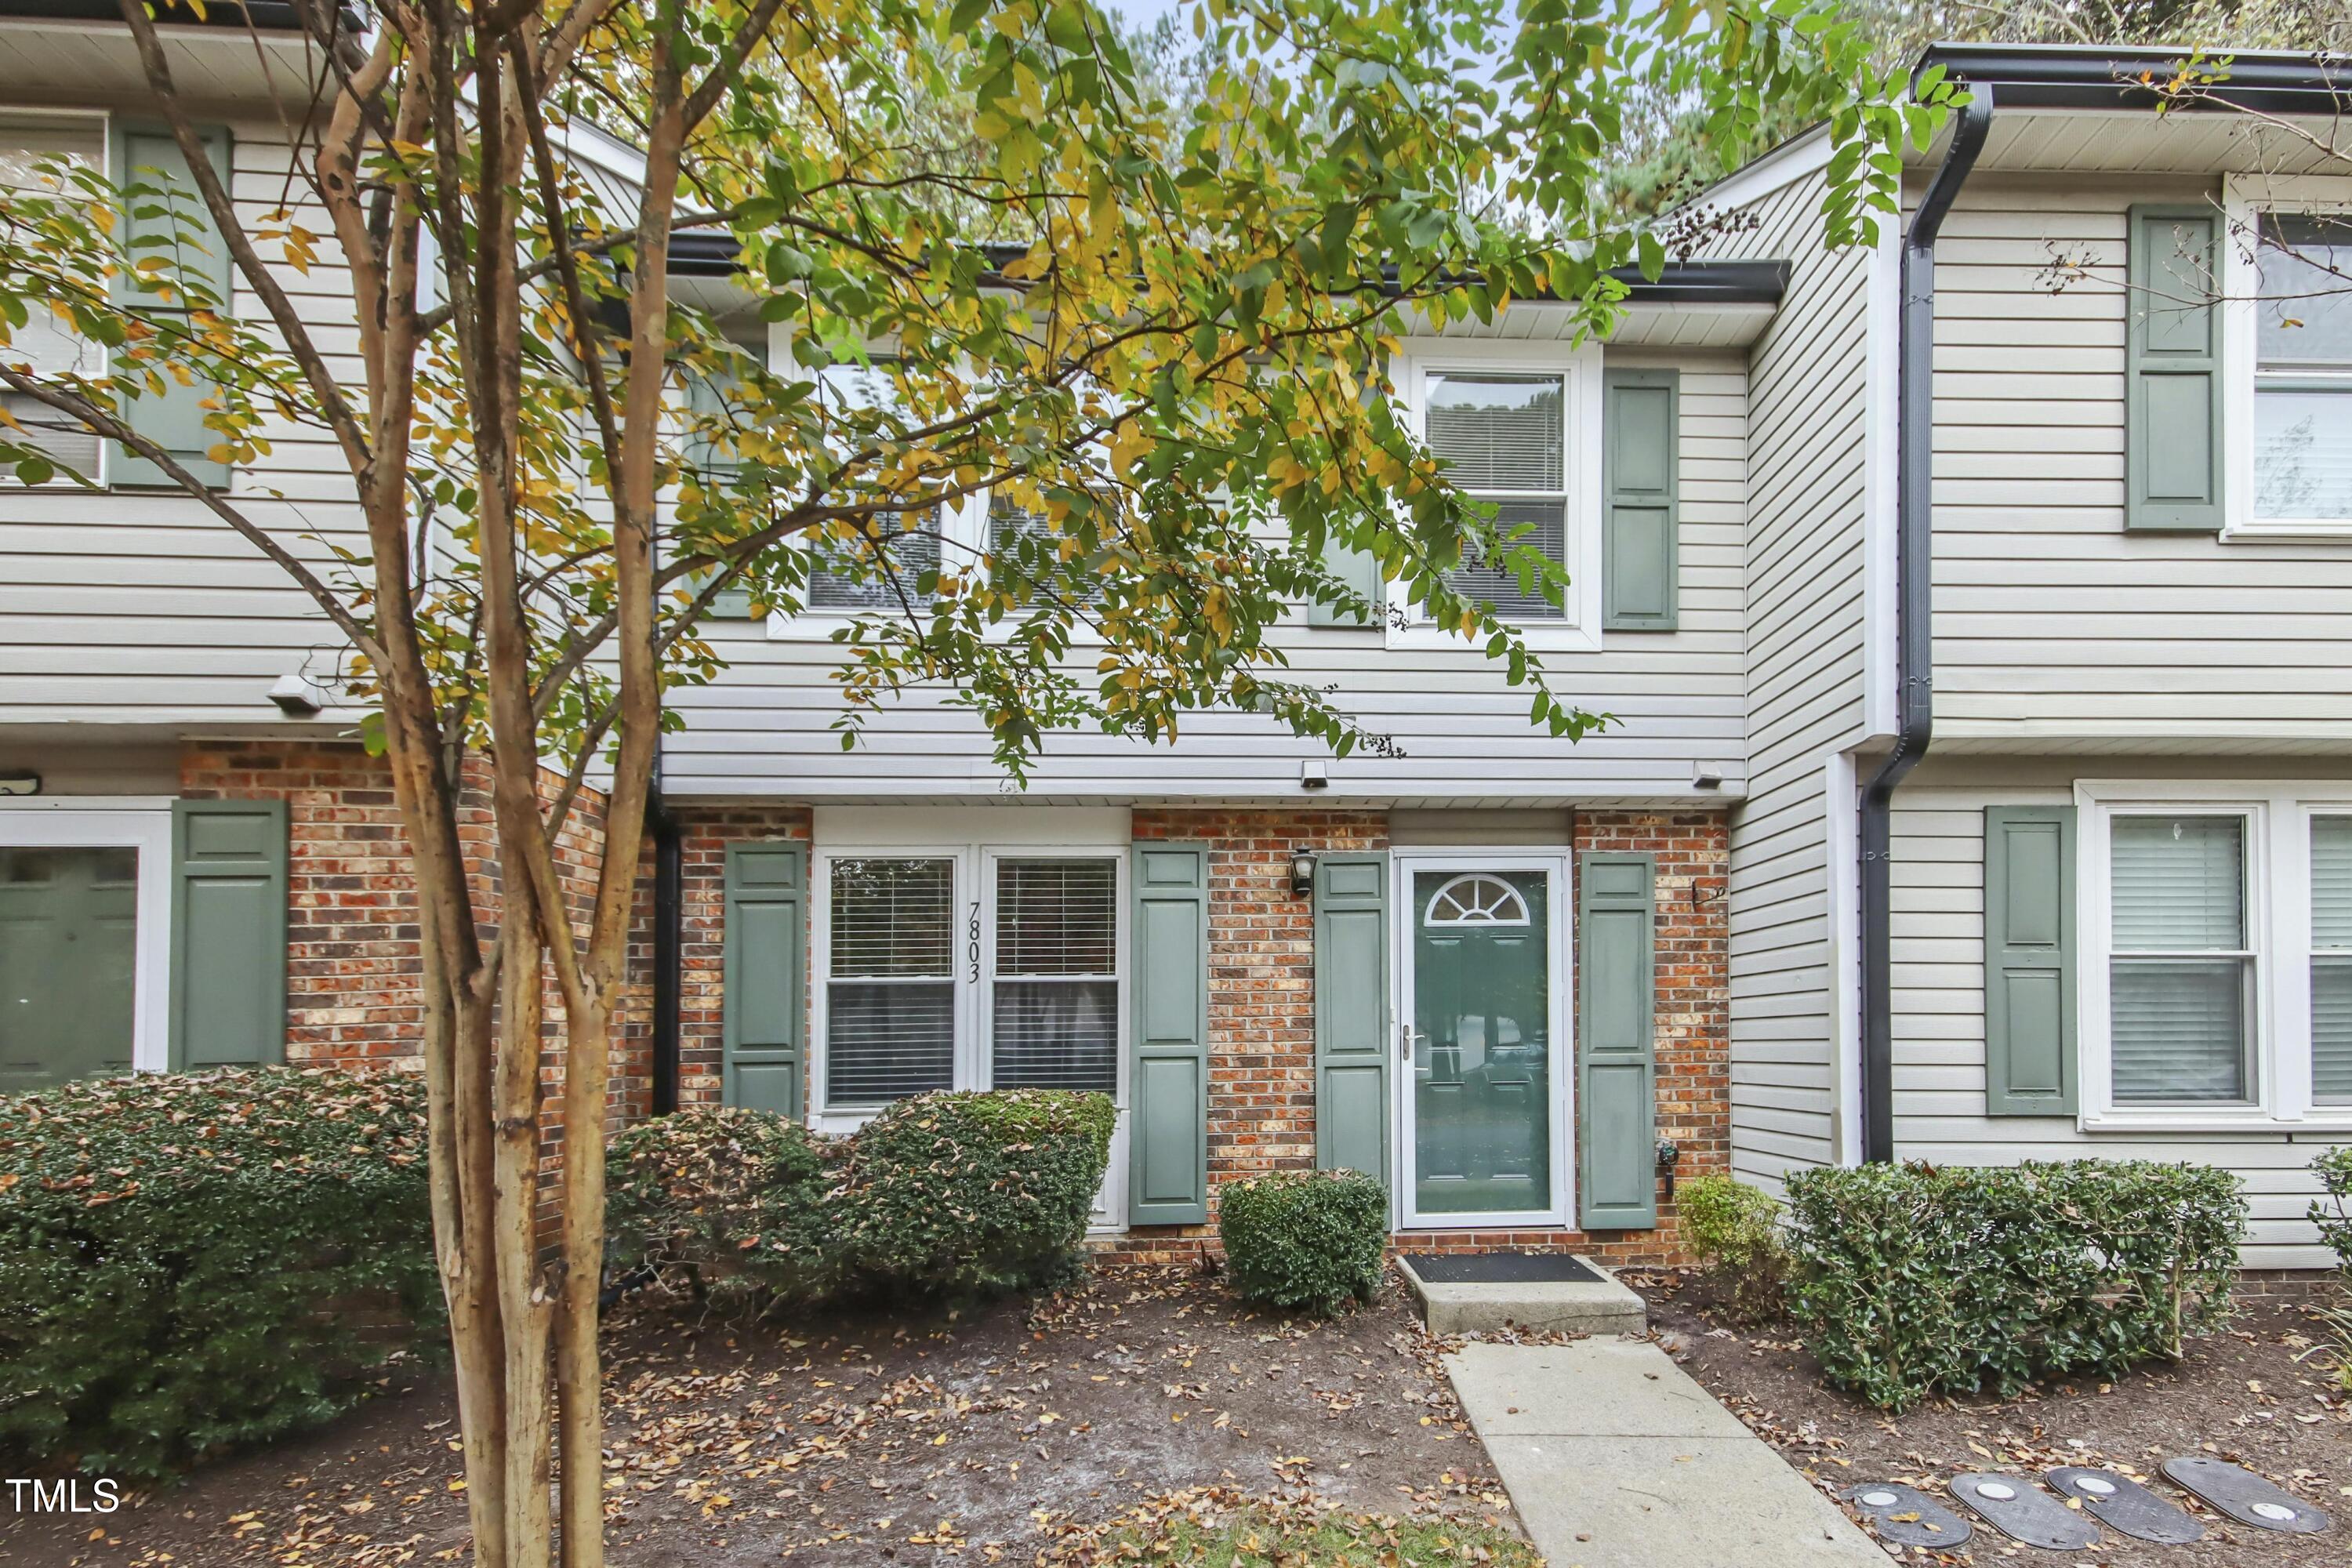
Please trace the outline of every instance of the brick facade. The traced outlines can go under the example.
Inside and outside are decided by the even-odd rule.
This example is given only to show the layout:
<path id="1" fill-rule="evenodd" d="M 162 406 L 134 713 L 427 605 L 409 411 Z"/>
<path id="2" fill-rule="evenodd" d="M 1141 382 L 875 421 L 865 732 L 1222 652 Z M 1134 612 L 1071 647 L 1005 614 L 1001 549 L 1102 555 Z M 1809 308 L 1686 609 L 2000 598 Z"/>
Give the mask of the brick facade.
<path id="1" fill-rule="evenodd" d="M 182 793 L 192 797 L 285 798 L 289 807 L 289 1062 L 410 1068 L 418 1067 L 422 964 L 407 845 L 383 766 L 356 746 L 298 741 L 188 745 L 181 764 Z M 1385 812 L 1339 808 L 1139 808 L 1131 820 L 1137 840 L 1197 840 L 1210 846 L 1210 1061 L 1208 1154 L 1212 1205 L 1223 1184 L 1272 1170 L 1312 1168 L 1315 1158 L 1315 925 L 1312 903 L 1289 890 L 1293 856 L 1389 848 Z M 1658 1131 L 1680 1148 L 1680 1177 L 1728 1168 L 1727 817 L 1719 812 L 1580 812 L 1575 849 L 1645 851 L 1657 857 Z M 726 846 L 747 839 L 811 840 L 813 815 L 805 805 L 677 807 L 683 858 L 678 1104 L 718 1104 L 721 1096 Z M 651 1112 L 652 842 L 648 835 L 640 877 L 631 973 L 616 1040 L 612 1110 L 616 1124 Z M 1622 1263 L 1675 1261 L 1681 1257 L 1673 1204 L 1666 1202 L 1657 1232 L 1464 1231 L 1400 1236 L 1401 1247 L 1456 1250 L 1499 1246 L 1570 1247 Z M 589 791 L 560 837 L 557 859 L 575 920 L 584 917 L 602 860 L 604 799 Z M 468 788 L 459 816 L 487 934 L 494 929 L 500 894 L 487 795 Z M 1190 1259 L 1215 1247 L 1213 1226 L 1141 1227 L 1109 1245 L 1121 1256 Z M 560 1156 L 560 1005 L 551 988 L 547 1082 L 550 1169 Z"/>
<path id="2" fill-rule="evenodd" d="M 1388 848 L 1386 814 L 1375 810 L 1149 810 L 1134 814 L 1137 839 L 1195 839 L 1211 845 L 1209 1176 L 1213 1223 L 1202 1226 L 1139 1227 L 1110 1245 L 1119 1254 L 1175 1262 L 1213 1250 L 1215 1190 L 1230 1180 L 1277 1169 L 1312 1168 L 1315 1156 L 1313 912 L 1311 903 L 1288 892 L 1289 858 L 1296 853 Z M 1658 1136 L 1678 1144 L 1677 1179 L 1729 1168 L 1727 816 L 1721 812 L 1579 812 L 1574 849 L 1641 851 L 1655 855 Z M 1682 1260 L 1675 1205 L 1664 1201 L 1657 1231 L 1588 1233 L 1558 1229 L 1407 1233 L 1397 1245 L 1415 1250 L 1470 1250 L 1499 1247 L 1570 1247 L 1622 1264 Z"/>

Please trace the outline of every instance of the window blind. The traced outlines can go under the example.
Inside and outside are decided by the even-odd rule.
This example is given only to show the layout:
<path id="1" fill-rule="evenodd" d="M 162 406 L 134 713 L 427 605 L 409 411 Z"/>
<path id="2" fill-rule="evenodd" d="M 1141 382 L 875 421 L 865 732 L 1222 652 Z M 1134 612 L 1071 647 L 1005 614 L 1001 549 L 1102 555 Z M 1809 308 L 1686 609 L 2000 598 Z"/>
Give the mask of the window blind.
<path id="1" fill-rule="evenodd" d="M 2245 818 L 2236 816 L 2118 815 L 2110 823 L 2111 894 L 2110 1026 L 2113 1095 L 2118 1102 L 2243 1101 L 2252 1094 L 2250 1017 L 2252 952 L 2248 951 L 2245 912 Z"/>
<path id="2" fill-rule="evenodd" d="M 929 601 L 919 587 L 920 574 L 940 567 L 941 558 L 938 509 L 929 509 L 919 514 L 919 531 L 889 533 L 886 531 L 897 525 L 897 516 L 886 515 L 879 525 L 887 531 L 878 547 L 863 541 L 825 541 L 816 547 L 819 563 L 833 560 L 837 565 L 818 564 L 812 569 L 806 599 L 809 609 L 850 613 L 901 611 L 898 587 L 919 610 Z M 889 570 L 882 569 L 886 556 Z"/>
<path id="3" fill-rule="evenodd" d="M 1558 375 L 1432 374 L 1426 384 L 1425 437 L 1433 452 L 1447 462 L 1450 480 L 1474 496 L 1496 503 L 1495 529 L 1506 542 L 1533 548 L 1556 563 L 1566 561 L 1564 384 Z M 1472 562 L 1447 574 L 1450 584 L 1467 598 L 1488 604 L 1502 618 L 1519 621 L 1563 618 L 1564 610 L 1522 586 L 1516 574 L 1486 563 Z"/>
<path id="4" fill-rule="evenodd" d="M 1007 502 L 1001 501 L 992 506 L 991 517 L 992 548 L 1001 552 L 1007 550 L 1021 538 L 1035 539 L 1045 542 L 1049 549 L 1057 549 L 1060 536 L 1044 516 Z M 1104 596 L 1104 584 L 1097 578 L 1073 601 L 1080 605 L 1098 604 Z"/>
<path id="5" fill-rule="evenodd" d="M 2312 1083 L 2315 1100 L 2333 1103 L 2352 1102 L 2352 816 L 2314 816 L 2311 825 L 2312 939 L 2311 980 Z"/>
<path id="6" fill-rule="evenodd" d="M 954 1037 L 953 863 L 952 859 L 860 858 L 835 860 L 830 872 L 827 1010 L 827 1102 L 838 1106 L 869 1105 L 952 1086 Z"/>
<path id="7" fill-rule="evenodd" d="M 997 863 L 992 1016 L 992 1083 L 997 1089 L 1027 1087 L 1116 1092 L 1118 1038 L 1117 963 L 1117 864 L 1108 858 L 1006 859 Z"/>

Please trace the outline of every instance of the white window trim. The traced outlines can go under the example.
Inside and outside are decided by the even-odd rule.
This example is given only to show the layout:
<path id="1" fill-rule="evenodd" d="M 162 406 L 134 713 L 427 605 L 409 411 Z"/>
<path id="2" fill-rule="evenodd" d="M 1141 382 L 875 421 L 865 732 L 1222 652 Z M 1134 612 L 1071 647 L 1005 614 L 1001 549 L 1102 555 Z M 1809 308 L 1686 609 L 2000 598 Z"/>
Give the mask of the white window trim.
<path id="1" fill-rule="evenodd" d="M 1412 1106 L 1413 1079 L 1408 1037 L 1389 1108 L 1396 1177 L 1391 1200 L 1392 1228 L 1415 1231 L 1481 1231 L 1573 1226 L 1577 1214 L 1575 1079 L 1578 1044 L 1573 1037 L 1575 889 L 1570 856 L 1556 851 L 1505 847 L 1435 848 L 1392 851 L 1391 909 L 1407 911 L 1407 918 L 1392 921 L 1392 1014 L 1409 1037 L 1413 1015 L 1412 969 L 1419 907 L 1412 890 L 1416 872 L 1517 871 L 1546 876 L 1549 1028 L 1552 1038 L 1550 1173 L 1555 1203 L 1547 1209 L 1422 1215 L 1416 1211 Z"/>
<path id="2" fill-rule="evenodd" d="M 2258 519 L 2253 515 L 2255 401 L 2259 326 L 2258 221 L 2265 214 L 2352 213 L 2352 176 L 2231 174 L 2224 178 L 2222 259 L 2225 473 L 2224 524 L 2220 536 L 2223 542 L 2280 543 L 2352 541 L 2352 518 Z"/>
<path id="3" fill-rule="evenodd" d="M 14 847 L 133 847 L 139 855 L 136 894 L 132 1063 L 135 1072 L 161 1072 L 168 1069 L 173 832 L 172 800 L 162 796 L 38 796 L 0 799 L 0 846 Z"/>
<path id="4" fill-rule="evenodd" d="M 1409 422 L 1416 431 L 1424 431 L 1427 380 L 1432 374 L 1553 373 L 1563 377 L 1567 496 L 1565 535 L 1570 581 L 1564 595 L 1564 620 L 1524 623 L 1518 628 L 1534 652 L 1597 652 L 1601 645 L 1601 535 L 1603 441 L 1601 377 L 1603 352 L 1599 344 L 1428 338 L 1404 339 L 1396 362 L 1395 383 Z M 1423 620 L 1387 629 L 1388 647 L 1417 649 L 1465 647 L 1461 638 Z"/>
<path id="5" fill-rule="evenodd" d="M 976 562 L 978 551 L 986 548 L 990 496 L 983 490 L 944 508 L 940 525 L 942 566 L 950 565 L 959 552 Z M 841 632 L 881 610 L 863 616 L 805 606 L 798 616 L 772 611 L 764 619 L 769 640 L 796 642 L 832 641 Z M 810 374 L 802 368 L 793 347 L 793 329 L 789 322 L 772 322 L 769 331 L 768 359 L 770 372 L 783 381 Z M 895 342 L 868 343 L 868 351 L 875 358 L 888 359 L 898 356 Z"/>
<path id="6" fill-rule="evenodd" d="M 2310 1040 L 2310 820 L 2313 816 L 2352 813 L 2352 784 L 2311 781 L 2219 781 L 2084 780 L 2074 786 L 2078 813 L 2077 911 L 2077 1002 L 2082 1104 L 2077 1124 L 2084 1131 L 2352 1131 L 2352 1105 L 2313 1104 Z M 2116 1104 L 2113 1099 L 2107 952 L 2110 925 L 2109 822 L 2116 814 L 2167 810 L 2248 816 L 2249 938 L 2254 958 L 2253 1102 L 2242 1106 Z"/>
<path id="7" fill-rule="evenodd" d="M 1128 1110 L 1130 1101 L 1129 1038 L 1132 949 L 1129 929 L 1129 837 L 1123 831 L 1126 811 L 1055 813 L 1057 822 L 1014 820 L 1014 815 L 989 808 L 936 812 L 912 808 L 820 808 L 814 826 L 818 847 L 812 851 L 809 1014 L 810 1124 L 817 1131 L 837 1134 L 854 1131 L 885 1108 L 881 1105 L 834 1106 L 829 1103 L 830 885 L 833 862 L 858 858 L 934 858 L 952 860 L 951 898 L 958 936 L 954 970 L 952 1089 L 984 1089 L 992 1085 L 992 997 L 994 977 L 995 866 L 1004 859 L 1107 858 L 1114 864 L 1118 1038 L 1115 1101 L 1118 1113 L 1105 1182 L 1096 1202 L 1093 1228 L 1118 1229 L 1126 1226 Z M 971 828 L 970 837 L 944 836 L 959 826 Z M 919 823 L 929 823 L 929 837 L 915 837 Z M 1122 830 L 1108 827 L 1115 815 Z"/>

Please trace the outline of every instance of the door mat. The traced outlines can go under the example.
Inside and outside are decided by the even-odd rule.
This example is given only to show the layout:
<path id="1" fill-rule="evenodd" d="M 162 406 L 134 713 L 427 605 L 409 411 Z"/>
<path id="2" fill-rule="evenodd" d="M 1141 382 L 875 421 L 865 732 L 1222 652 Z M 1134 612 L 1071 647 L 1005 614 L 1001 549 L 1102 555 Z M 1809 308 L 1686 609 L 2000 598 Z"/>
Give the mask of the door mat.
<path id="1" fill-rule="evenodd" d="M 2011 1538 L 2045 1550 L 2085 1551 L 2096 1546 L 2101 1539 L 2095 1525 L 2021 1476 L 2000 1474 L 1963 1474 L 1949 1480 L 1950 1489 L 1975 1513 Z"/>
<path id="2" fill-rule="evenodd" d="M 2292 1533 L 2316 1533 L 2328 1530 L 2327 1515 L 2250 1471 L 2216 1458 L 2190 1456 L 2167 1459 L 2162 1468 L 2164 1476 L 2219 1510 L 2250 1526 Z"/>
<path id="3" fill-rule="evenodd" d="M 2129 1536 L 2157 1543 L 2185 1544 L 2203 1539 L 2203 1526 L 2169 1501 L 2118 1472 L 2092 1468 L 2063 1467 L 2046 1471 L 2044 1479 L 2061 1493 L 2079 1499 L 2084 1508 L 2109 1527 Z"/>
<path id="4" fill-rule="evenodd" d="M 1412 1269 L 1424 1283 L 1437 1284 L 1601 1283 L 1603 1278 L 1572 1256 L 1563 1253 L 1529 1253 L 1516 1250 L 1475 1253 L 1412 1253 L 1406 1257 Z"/>

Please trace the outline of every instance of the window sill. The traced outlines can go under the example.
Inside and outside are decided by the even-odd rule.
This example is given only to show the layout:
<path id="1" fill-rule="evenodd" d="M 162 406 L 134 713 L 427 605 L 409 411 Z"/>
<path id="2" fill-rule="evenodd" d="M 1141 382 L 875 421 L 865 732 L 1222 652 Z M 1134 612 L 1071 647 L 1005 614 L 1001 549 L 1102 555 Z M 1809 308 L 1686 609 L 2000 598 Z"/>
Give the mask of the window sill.
<path id="1" fill-rule="evenodd" d="M 1600 630 L 1561 622 L 1507 623 L 1520 634 L 1528 648 L 1536 654 L 1589 652 L 1600 652 L 1601 646 Z M 1483 640 L 1464 637 L 1425 623 L 1389 630 L 1385 645 L 1391 649 L 1422 650 L 1450 649 L 1486 657 Z"/>
<path id="2" fill-rule="evenodd" d="M 2218 537 L 2222 543 L 2274 544 L 2314 543 L 2352 543 L 2352 519 L 2261 519 L 2231 523 L 2224 527 Z"/>
<path id="3" fill-rule="evenodd" d="M 2282 1118 L 2258 1107 L 2230 1110 L 2192 1110 L 2111 1112 L 2079 1117 L 2078 1129 L 2087 1134 L 2200 1133 L 2336 1134 L 2352 1131 L 2352 1109 L 2329 1107 L 2326 1113 L 2294 1120 Z"/>

